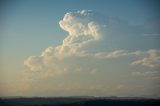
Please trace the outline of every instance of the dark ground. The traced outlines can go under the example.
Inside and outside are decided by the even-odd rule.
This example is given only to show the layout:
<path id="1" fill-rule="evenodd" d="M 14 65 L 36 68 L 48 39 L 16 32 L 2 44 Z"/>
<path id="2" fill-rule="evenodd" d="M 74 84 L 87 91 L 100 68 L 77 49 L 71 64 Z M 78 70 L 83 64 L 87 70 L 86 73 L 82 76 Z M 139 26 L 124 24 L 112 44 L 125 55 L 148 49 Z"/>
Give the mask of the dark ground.
<path id="1" fill-rule="evenodd" d="M 88 97 L 61 97 L 51 98 L 37 97 L 35 98 L 0 98 L 0 106 L 160 106 L 160 99 L 155 99 L 137 98 L 113 98 L 107 97 L 102 98 Z"/>

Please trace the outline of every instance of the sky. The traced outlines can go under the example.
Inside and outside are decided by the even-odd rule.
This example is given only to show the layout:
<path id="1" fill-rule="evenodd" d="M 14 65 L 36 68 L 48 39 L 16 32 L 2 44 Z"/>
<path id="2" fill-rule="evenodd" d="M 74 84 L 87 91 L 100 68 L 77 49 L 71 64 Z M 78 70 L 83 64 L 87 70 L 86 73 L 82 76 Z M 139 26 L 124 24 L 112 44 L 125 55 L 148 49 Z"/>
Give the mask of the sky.
<path id="1" fill-rule="evenodd" d="M 47 97 L 68 96 L 120 96 L 135 97 L 149 97 L 160 98 L 159 88 L 160 90 L 160 28 L 159 0 L 98 0 L 33 0 L 5 0 L 0 2 L 0 82 L 0 96 L 43 96 Z"/>

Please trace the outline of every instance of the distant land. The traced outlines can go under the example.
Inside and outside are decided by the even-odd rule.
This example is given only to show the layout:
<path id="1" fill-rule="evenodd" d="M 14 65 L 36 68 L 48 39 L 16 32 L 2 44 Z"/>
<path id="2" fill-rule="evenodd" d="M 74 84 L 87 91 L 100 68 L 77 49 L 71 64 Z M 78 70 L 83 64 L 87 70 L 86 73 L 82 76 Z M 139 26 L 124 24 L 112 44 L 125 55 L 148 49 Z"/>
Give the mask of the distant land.
<path id="1" fill-rule="evenodd" d="M 1 97 L 0 100 L 0 106 L 160 106 L 160 99 L 152 98 L 134 97 L 115 97 L 117 96 L 109 97 L 102 97 L 84 96 L 73 96 L 71 97 Z"/>

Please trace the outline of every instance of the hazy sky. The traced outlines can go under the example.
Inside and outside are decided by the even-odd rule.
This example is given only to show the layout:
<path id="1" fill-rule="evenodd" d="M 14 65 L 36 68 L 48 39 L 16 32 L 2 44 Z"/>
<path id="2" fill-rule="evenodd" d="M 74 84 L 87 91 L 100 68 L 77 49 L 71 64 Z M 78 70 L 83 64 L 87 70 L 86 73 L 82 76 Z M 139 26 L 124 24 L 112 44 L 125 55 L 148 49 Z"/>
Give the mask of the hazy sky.
<path id="1" fill-rule="evenodd" d="M 160 90 L 160 28 L 159 2 L 155 0 L 75 0 L 13 0 L 15 1 L 5 0 L 0 2 L 0 59 L 0 96 L 133 96 L 156 97 L 160 97 L 159 88 Z"/>

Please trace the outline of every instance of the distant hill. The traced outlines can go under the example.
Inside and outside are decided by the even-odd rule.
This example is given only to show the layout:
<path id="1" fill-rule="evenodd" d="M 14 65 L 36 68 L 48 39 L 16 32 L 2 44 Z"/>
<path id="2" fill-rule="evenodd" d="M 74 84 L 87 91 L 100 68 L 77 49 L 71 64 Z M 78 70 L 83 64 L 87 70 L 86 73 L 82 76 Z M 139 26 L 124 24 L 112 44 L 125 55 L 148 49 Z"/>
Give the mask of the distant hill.
<path id="1" fill-rule="evenodd" d="M 155 99 L 139 98 L 119 97 L 36 97 L 32 98 L 16 97 L 17 98 L 11 97 L 13 98 L 1 98 L 0 101 L 0 106 L 160 106 L 160 99 Z"/>

